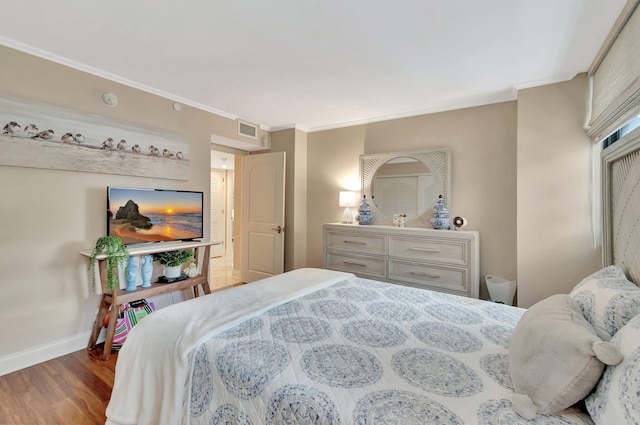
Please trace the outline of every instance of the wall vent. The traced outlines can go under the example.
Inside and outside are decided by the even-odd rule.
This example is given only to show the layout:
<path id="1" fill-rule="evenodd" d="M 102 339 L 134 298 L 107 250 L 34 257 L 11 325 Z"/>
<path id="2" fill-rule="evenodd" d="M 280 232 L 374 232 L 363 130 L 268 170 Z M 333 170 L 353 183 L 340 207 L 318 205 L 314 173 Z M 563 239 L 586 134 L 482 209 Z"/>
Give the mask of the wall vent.
<path id="1" fill-rule="evenodd" d="M 238 134 L 242 136 L 248 137 L 253 139 L 257 139 L 258 127 L 255 125 L 240 121 L 238 121 Z"/>

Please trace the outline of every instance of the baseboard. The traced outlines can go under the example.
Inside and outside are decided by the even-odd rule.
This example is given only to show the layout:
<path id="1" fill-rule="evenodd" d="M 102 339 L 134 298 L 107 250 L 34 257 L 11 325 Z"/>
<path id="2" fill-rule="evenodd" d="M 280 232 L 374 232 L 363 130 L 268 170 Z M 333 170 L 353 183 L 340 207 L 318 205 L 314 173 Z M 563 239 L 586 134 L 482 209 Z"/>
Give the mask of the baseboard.
<path id="1" fill-rule="evenodd" d="M 0 376 L 2 376 L 33 365 L 40 363 L 86 348 L 91 332 L 87 332 L 80 334 L 38 346 L 1 357 L 0 358 Z"/>

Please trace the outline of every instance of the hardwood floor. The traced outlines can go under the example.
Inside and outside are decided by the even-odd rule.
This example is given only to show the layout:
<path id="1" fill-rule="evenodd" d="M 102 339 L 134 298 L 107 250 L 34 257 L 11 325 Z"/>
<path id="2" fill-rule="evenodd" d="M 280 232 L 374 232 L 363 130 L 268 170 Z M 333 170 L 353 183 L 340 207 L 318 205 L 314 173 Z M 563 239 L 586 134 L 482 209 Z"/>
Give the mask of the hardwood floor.
<path id="1" fill-rule="evenodd" d="M 118 353 L 113 351 L 108 361 L 102 361 L 102 346 L 98 345 L 93 351 L 82 350 L 0 377 L 0 425 L 56 425 L 61 424 L 82 425 L 105 424 L 105 410 L 109 401 L 114 381 L 115 367 Z M 232 261 L 228 258 L 212 259 L 211 290 L 214 292 L 242 284 L 231 277 Z"/>
<path id="2" fill-rule="evenodd" d="M 92 351 L 82 350 L 0 377 L 0 424 L 23 425 L 41 424 L 46 425 L 69 424 L 82 425 L 105 424 L 105 410 L 111 395 L 113 385 L 117 353 L 113 353 L 108 361 L 102 361 L 102 347 L 98 347 Z"/>

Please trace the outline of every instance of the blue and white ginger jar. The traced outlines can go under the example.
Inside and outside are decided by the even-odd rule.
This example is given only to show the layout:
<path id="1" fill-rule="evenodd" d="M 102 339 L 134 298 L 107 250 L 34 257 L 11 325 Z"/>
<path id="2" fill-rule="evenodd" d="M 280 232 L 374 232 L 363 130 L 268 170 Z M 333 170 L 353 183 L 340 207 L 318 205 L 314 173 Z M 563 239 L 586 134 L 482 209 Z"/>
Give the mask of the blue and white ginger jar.
<path id="1" fill-rule="evenodd" d="M 434 229 L 450 229 L 451 223 L 450 216 L 442 195 L 439 195 L 438 200 L 434 208 L 434 214 L 430 221 Z"/>
<path id="2" fill-rule="evenodd" d="M 362 202 L 358 210 L 358 214 L 356 217 L 356 221 L 361 225 L 368 225 L 372 224 L 373 220 L 373 216 L 371 214 L 371 208 L 368 203 L 366 199 L 366 195 L 364 195 Z"/>

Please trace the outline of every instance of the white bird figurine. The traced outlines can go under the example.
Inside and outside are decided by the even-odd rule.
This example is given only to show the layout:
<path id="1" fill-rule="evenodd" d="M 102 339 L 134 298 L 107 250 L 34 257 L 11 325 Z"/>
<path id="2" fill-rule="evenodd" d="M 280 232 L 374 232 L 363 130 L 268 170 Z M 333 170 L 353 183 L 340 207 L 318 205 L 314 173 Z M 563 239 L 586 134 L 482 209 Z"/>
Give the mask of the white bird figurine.
<path id="1" fill-rule="evenodd" d="M 111 150 L 113 147 L 113 139 L 110 137 L 103 141 L 102 148 L 100 149 L 107 149 Z"/>
<path id="2" fill-rule="evenodd" d="M 179 160 L 182 160 L 184 156 L 183 157 L 183 153 L 180 151 L 179 150 L 176 154 L 176 158 Z"/>
<path id="3" fill-rule="evenodd" d="M 73 140 L 73 134 L 68 132 L 63 135 L 62 135 L 61 139 L 63 143 L 71 143 Z"/>
<path id="4" fill-rule="evenodd" d="M 78 133 L 73 138 L 75 142 L 79 143 L 79 144 L 84 142 L 85 141 L 85 137 L 82 134 Z"/>
<path id="5" fill-rule="evenodd" d="M 11 121 L 5 125 L 3 130 L 3 134 L 7 134 L 13 137 L 14 136 L 18 136 L 21 130 L 21 126 L 17 123 L 15 121 Z"/>
<path id="6" fill-rule="evenodd" d="M 125 150 L 126 148 L 126 140 L 122 139 L 117 145 L 117 150 Z"/>
<path id="7" fill-rule="evenodd" d="M 31 138 L 36 139 L 49 140 L 53 138 L 54 132 L 52 129 L 48 129 L 50 130 L 45 130 L 41 131 Z"/>
<path id="8" fill-rule="evenodd" d="M 26 133 L 27 137 L 31 138 L 33 137 L 38 133 L 38 129 L 36 125 L 34 124 L 28 124 L 30 125 L 25 126 L 24 131 Z"/>
<path id="9" fill-rule="evenodd" d="M 163 149 L 162 155 L 166 158 L 169 158 L 173 156 L 169 150 L 167 149 Z"/>
<path id="10" fill-rule="evenodd" d="M 191 262 L 188 267 L 185 267 L 183 271 L 189 277 L 196 277 L 199 273 L 199 271 L 196 263 L 195 262 Z"/>
<path id="11" fill-rule="evenodd" d="M 149 156 L 159 156 L 159 149 L 152 145 L 150 146 L 149 147 L 150 152 Z"/>
<path id="12" fill-rule="evenodd" d="M 136 144 L 132 147 L 132 151 L 135 153 L 140 153 L 141 149 L 140 145 Z"/>

